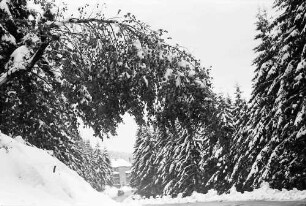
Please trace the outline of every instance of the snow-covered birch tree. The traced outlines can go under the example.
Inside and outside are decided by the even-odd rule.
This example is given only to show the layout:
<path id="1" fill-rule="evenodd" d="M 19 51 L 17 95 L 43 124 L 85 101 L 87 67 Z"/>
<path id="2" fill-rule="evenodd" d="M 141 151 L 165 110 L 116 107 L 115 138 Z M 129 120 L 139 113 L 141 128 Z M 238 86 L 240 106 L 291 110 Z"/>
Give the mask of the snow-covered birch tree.
<path id="1" fill-rule="evenodd" d="M 114 18 L 107 18 L 100 12 L 86 13 L 87 6 L 79 9 L 79 13 L 74 16 L 65 17 L 66 8 L 59 9 L 51 2 L 43 0 L 28 1 L 24 0 L 18 1 L 1 0 L 0 7 L 0 34 L 1 38 L 0 63 L 0 101 L 1 105 L 0 122 L 0 130 L 4 133 L 14 136 L 21 135 L 29 142 L 39 147 L 54 151 L 54 155 L 73 168 L 77 165 L 76 161 L 81 158 L 72 158 L 73 154 L 80 154 L 74 146 L 79 139 L 78 128 L 80 118 L 86 126 L 92 127 L 96 135 L 102 138 L 116 133 L 116 126 L 122 122 L 122 114 L 129 113 L 134 116 L 136 121 L 140 125 L 144 123 L 144 113 L 149 121 L 153 118 L 161 125 L 179 117 L 183 122 L 183 117 L 192 118 L 198 116 L 197 107 L 190 108 L 186 101 L 183 105 L 181 100 L 185 98 L 187 93 L 188 98 L 198 98 L 204 103 L 211 104 L 205 98 L 211 93 L 209 72 L 190 54 L 177 45 L 171 45 L 166 42 L 165 31 L 161 30 L 154 31 L 147 25 L 136 19 L 132 14 L 128 14 Z"/>

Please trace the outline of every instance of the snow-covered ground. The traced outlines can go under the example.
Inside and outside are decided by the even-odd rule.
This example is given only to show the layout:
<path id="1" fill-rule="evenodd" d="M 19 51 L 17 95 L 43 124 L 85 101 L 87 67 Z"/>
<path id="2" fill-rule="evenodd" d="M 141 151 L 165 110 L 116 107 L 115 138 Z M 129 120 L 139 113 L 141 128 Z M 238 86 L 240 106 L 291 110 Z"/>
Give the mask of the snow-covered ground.
<path id="1" fill-rule="evenodd" d="M 206 194 L 194 193 L 191 196 L 183 198 L 180 196 L 176 198 L 167 197 L 167 196 L 160 198 L 155 198 L 143 199 L 138 196 L 134 196 L 129 198 L 123 202 L 127 204 L 132 202 L 137 203 L 143 205 L 156 205 L 173 204 L 186 203 L 209 202 L 214 204 L 212 205 L 219 205 L 215 203 L 222 202 L 235 202 L 252 201 L 250 202 L 259 201 L 270 201 L 272 204 L 272 201 L 300 201 L 306 203 L 306 191 L 300 191 L 295 189 L 290 191 L 283 189 L 282 191 L 269 188 L 268 184 L 264 183 L 260 188 L 255 190 L 251 192 L 246 192 L 242 193 L 238 192 L 234 189 L 231 190 L 229 194 L 217 195 L 217 191 L 211 190 Z"/>
<path id="2" fill-rule="evenodd" d="M 204 202 L 192 203 L 172 204 L 163 204 L 160 206 L 304 206 L 306 205 L 305 202 L 289 201 L 244 201 L 230 202 L 215 201 L 211 202 Z M 144 205 L 147 206 L 153 206 L 151 205 Z"/>
<path id="3" fill-rule="evenodd" d="M 133 194 L 135 190 L 132 188 L 128 186 L 124 186 L 120 188 L 106 186 L 106 189 L 102 192 L 105 194 L 110 197 L 114 200 L 118 202 L 122 202 L 126 199 L 133 195 Z M 119 196 L 119 189 L 121 194 Z M 134 203 L 132 200 L 130 203 Z"/>
<path id="4" fill-rule="evenodd" d="M 118 191 L 120 190 L 124 192 L 125 195 L 127 193 L 132 194 L 133 189 L 132 188 L 128 186 L 124 186 L 120 188 L 113 187 L 107 186 L 106 186 L 105 190 L 102 192 L 106 195 L 112 198 L 117 198 L 118 196 Z"/>
<path id="5" fill-rule="evenodd" d="M 57 159 L 50 155 L 47 151 L 39 149 L 35 147 L 27 146 L 21 138 L 16 138 L 14 139 L 1 133 L 0 134 L 0 205 L 11 206 L 21 205 L 24 206 L 38 206 L 42 205 L 47 206 L 99 206 L 105 205 L 108 206 L 118 206 L 123 205 L 114 201 L 106 195 L 96 191 L 81 177 L 74 171 L 70 169 Z"/>
<path id="6" fill-rule="evenodd" d="M 242 194 L 232 190 L 230 194 L 219 195 L 212 190 L 205 194 L 194 193 L 192 196 L 184 198 L 181 197 L 175 198 L 166 197 L 153 199 L 142 199 L 137 196 L 127 198 L 123 203 L 119 203 L 112 200 L 111 197 L 115 198 L 118 190 L 114 188 L 107 188 L 104 194 L 96 191 L 82 178 L 74 171 L 52 156 L 46 151 L 31 146 L 27 146 L 21 137 L 13 139 L 5 135 L 0 132 L 0 205 L 11 206 L 21 205 L 24 206 L 37 206 L 41 205 L 48 206 L 100 206 L 105 205 L 109 206 L 163 204 L 169 204 L 205 202 L 209 204 L 214 201 L 218 205 L 220 201 L 226 202 L 249 201 L 259 200 L 270 201 L 304 201 L 306 205 L 306 191 L 290 190 L 292 191 L 282 190 L 282 191 L 270 189 L 267 184 L 263 184 L 261 188 L 253 191 Z M 131 188 L 127 187 L 122 189 L 126 192 L 131 192 Z"/>

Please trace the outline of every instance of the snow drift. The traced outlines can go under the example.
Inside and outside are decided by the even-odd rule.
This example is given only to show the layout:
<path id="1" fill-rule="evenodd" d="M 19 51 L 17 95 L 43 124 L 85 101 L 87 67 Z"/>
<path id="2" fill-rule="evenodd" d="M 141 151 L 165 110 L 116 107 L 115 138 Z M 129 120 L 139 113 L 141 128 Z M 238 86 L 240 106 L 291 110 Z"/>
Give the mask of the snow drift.
<path id="1" fill-rule="evenodd" d="M 115 206 L 120 205 L 104 194 L 100 193 L 95 190 L 81 177 L 74 171 L 70 169 L 64 164 L 54 157 L 51 156 L 47 151 L 26 145 L 22 138 L 17 138 L 13 139 L 10 137 L 5 135 L 0 132 L 0 163 L 1 167 L 0 172 L 0 205 L 19 205 L 28 206 L 26 205 L 63 206 L 69 205 L 78 206 L 91 206 L 100 205 Z"/>
<path id="2" fill-rule="evenodd" d="M 194 192 L 191 196 L 183 198 L 180 194 L 177 198 L 173 198 L 166 196 L 159 198 L 150 198 L 144 199 L 136 195 L 132 197 L 125 200 L 124 203 L 132 203 L 130 202 L 141 204 L 149 205 L 170 204 L 188 203 L 203 202 L 214 202 L 225 201 L 229 202 L 250 201 L 300 201 L 304 203 L 306 200 L 306 190 L 300 191 L 296 189 L 290 190 L 282 189 L 284 190 L 271 189 L 267 183 L 263 183 L 260 188 L 255 190 L 251 192 L 245 192 L 243 193 L 237 192 L 235 188 L 232 188 L 229 194 L 218 195 L 216 190 L 209 190 L 208 194 L 203 194 Z"/>

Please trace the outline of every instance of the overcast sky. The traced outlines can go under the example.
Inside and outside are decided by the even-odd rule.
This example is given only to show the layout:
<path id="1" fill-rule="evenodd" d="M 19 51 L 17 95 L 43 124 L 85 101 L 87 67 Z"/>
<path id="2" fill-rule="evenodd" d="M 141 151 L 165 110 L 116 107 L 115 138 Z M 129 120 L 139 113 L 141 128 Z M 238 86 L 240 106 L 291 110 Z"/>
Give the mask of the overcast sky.
<path id="1" fill-rule="evenodd" d="M 256 57 L 252 49 L 258 44 L 254 41 L 256 16 L 259 8 L 265 8 L 269 10 L 272 6 L 273 0 L 106 0 L 102 1 L 92 0 L 88 1 L 66 0 L 70 5 L 76 6 L 85 3 L 105 3 L 105 11 L 110 17 L 115 15 L 120 8 L 122 13 L 131 12 L 139 19 L 152 26 L 153 29 L 166 29 L 175 42 L 186 48 L 199 59 L 205 67 L 212 66 L 211 73 L 213 80 L 215 92 L 233 95 L 235 83 L 239 85 L 244 93 L 245 99 L 250 97 L 253 73 L 252 61 Z M 118 136 L 104 143 L 109 150 L 132 152 L 135 140 L 136 126 L 131 117 L 125 117 L 126 124 L 119 127 L 118 132 Z M 90 131 L 82 131 L 82 135 L 90 136 Z"/>

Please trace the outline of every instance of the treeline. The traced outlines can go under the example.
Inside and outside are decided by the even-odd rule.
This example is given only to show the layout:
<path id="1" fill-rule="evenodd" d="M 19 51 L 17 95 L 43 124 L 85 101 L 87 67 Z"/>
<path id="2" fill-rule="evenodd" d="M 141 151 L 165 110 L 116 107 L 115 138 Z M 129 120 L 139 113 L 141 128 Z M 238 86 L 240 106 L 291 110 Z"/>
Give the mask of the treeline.
<path id="1" fill-rule="evenodd" d="M 90 183 L 92 187 L 98 191 L 103 191 L 106 185 L 113 185 L 112 179 L 112 175 L 113 171 L 111 165 L 111 161 L 107 150 L 101 148 L 99 144 L 94 147 L 91 145 L 89 140 L 84 141 L 83 139 L 79 139 L 79 141 L 75 142 L 74 145 L 75 149 L 71 151 L 70 156 L 65 164 L 70 166 L 74 170 L 89 183 Z"/>
<path id="2" fill-rule="evenodd" d="M 240 123 L 247 119 L 247 103 L 241 96 L 241 90 L 237 85 L 235 94 L 235 98 L 232 102 L 231 98 L 220 95 L 216 95 L 212 97 L 211 101 L 213 105 L 211 114 L 205 117 L 206 122 L 200 121 L 190 129 L 189 121 L 186 126 L 177 120 L 174 120 L 172 127 L 167 128 L 162 125 L 156 126 L 145 126 L 138 129 L 134 155 L 134 161 L 132 171 L 131 185 L 137 189 L 137 193 L 147 197 L 161 195 L 168 195 L 175 196 L 181 193 L 185 196 L 189 195 L 193 192 L 206 192 L 210 189 L 224 190 L 224 185 L 229 186 L 229 181 L 226 170 L 221 170 L 222 165 L 228 164 L 229 155 L 231 147 L 233 134 L 238 131 Z"/>
<path id="3" fill-rule="evenodd" d="M 195 107 L 187 101 L 190 106 L 190 111 L 195 112 L 196 116 L 180 116 L 156 125 L 139 129 L 135 148 L 132 178 L 132 185 L 137 188 L 138 193 L 145 196 L 168 195 L 174 196 L 178 194 L 189 195 L 194 191 L 204 193 L 211 189 L 215 189 L 220 193 L 224 193 L 234 186 L 239 191 L 248 191 L 259 187 L 262 182 L 268 182 L 272 188 L 301 189 L 306 189 L 306 75 L 306 1 L 276 0 L 273 7 L 277 10 L 277 16 L 270 19 L 265 11 L 260 12 L 256 24 L 257 34 L 254 38 L 260 42 L 255 49 L 257 56 L 254 62 L 256 68 L 253 83 L 253 91 L 248 106 L 240 97 L 238 91 L 233 104 L 228 99 L 214 95 L 210 96 L 212 105 L 209 109 L 200 103 Z M 187 95 L 186 100 L 195 98 Z"/>

